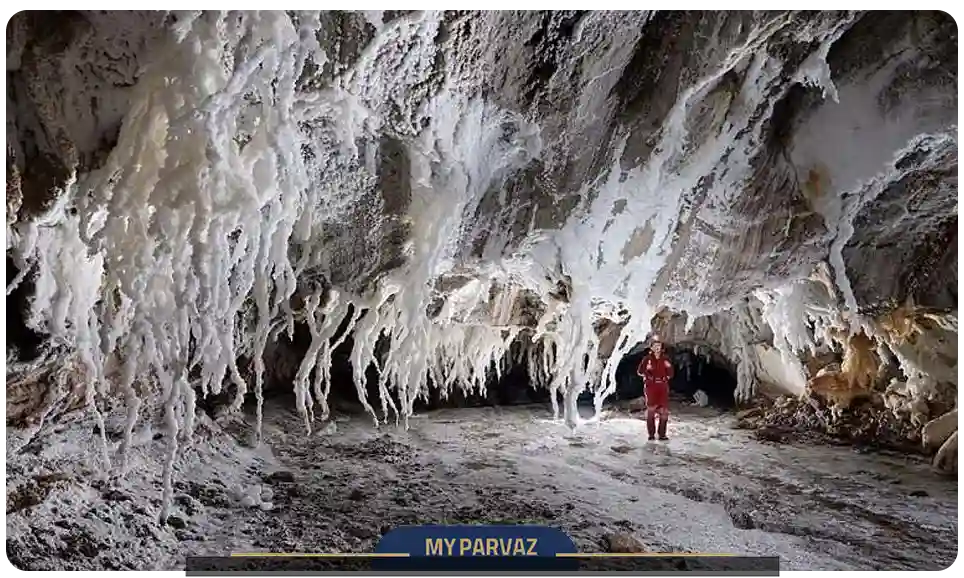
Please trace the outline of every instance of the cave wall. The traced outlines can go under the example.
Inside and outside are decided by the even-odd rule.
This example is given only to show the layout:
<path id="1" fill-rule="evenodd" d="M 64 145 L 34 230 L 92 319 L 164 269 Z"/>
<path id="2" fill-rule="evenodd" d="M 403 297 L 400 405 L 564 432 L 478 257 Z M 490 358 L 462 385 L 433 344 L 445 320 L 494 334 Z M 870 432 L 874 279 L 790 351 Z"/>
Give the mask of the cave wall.
<path id="1" fill-rule="evenodd" d="M 390 337 L 394 353 L 384 368 L 397 391 L 413 399 L 433 371 L 455 370 L 461 382 L 483 383 L 489 367 L 526 328 L 550 387 L 571 397 L 606 380 L 608 365 L 655 329 L 671 340 L 705 342 L 735 365 L 743 397 L 767 381 L 793 394 L 809 376 L 798 354 L 823 337 L 805 327 L 809 315 L 824 324 L 863 323 L 912 298 L 927 308 L 955 309 L 956 254 L 956 34 L 951 17 L 939 12 L 447 12 L 199 13 L 123 12 L 18 13 L 8 24 L 8 254 L 20 271 L 32 270 L 43 289 L 25 318 L 59 344 L 88 347 L 95 375 L 104 371 L 91 343 L 109 319 L 120 345 L 158 344 L 132 372 L 164 374 L 180 362 L 158 360 L 176 350 L 192 358 L 192 338 L 208 345 L 209 382 L 232 373 L 228 359 L 250 354 L 258 362 L 277 324 L 292 325 L 310 296 L 336 304 L 306 321 L 351 326 L 353 373 L 367 374 L 379 339 Z M 809 276 L 820 262 L 828 263 L 828 296 L 795 308 L 782 290 Z M 685 313 L 693 326 L 652 324 L 652 316 L 662 308 Z M 255 74 L 241 74 L 265 45 L 280 51 Z M 185 167 L 178 171 L 149 162 L 173 153 Z M 200 285 L 223 297 L 224 308 L 201 298 Z M 753 301 L 758 291 L 773 296 L 773 306 Z M 118 222 L 144 225 L 134 235 Z M 144 205 L 164 216 L 144 219 Z M 175 252 L 166 238 L 182 239 Z M 109 230 L 87 234 L 105 221 Z"/>
<path id="2" fill-rule="evenodd" d="M 804 394 L 806 390 L 806 376 L 795 370 L 791 365 L 787 364 L 784 356 L 777 350 L 771 346 L 763 344 L 756 344 L 753 350 L 756 356 L 755 362 L 757 369 L 757 377 L 764 383 L 773 385 L 776 392 L 799 396 Z"/>
<path id="3" fill-rule="evenodd" d="M 442 14 L 422 47 L 415 13 L 386 12 L 377 23 L 360 13 L 323 12 L 317 34 L 327 59 L 303 84 L 320 87 L 353 69 L 359 85 L 366 80 L 366 106 L 387 119 L 374 142 L 366 143 L 357 162 L 334 160 L 333 169 L 356 174 L 361 163 L 375 166 L 371 188 L 325 223 L 323 270 L 338 285 L 358 292 L 403 263 L 410 198 L 405 137 L 419 126 L 414 113 L 448 81 L 539 122 L 540 160 L 509 178 L 504 188 L 490 190 L 465 216 L 469 225 L 461 232 L 461 259 L 470 263 L 501 257 L 519 246 L 532 230 L 560 228 L 574 209 L 599 193 L 582 185 L 603 178 L 617 152 L 624 170 L 647 164 L 656 138 L 672 111 L 684 114 L 690 153 L 715 145 L 714 135 L 728 118 L 739 118 L 740 93 L 765 95 L 747 115 L 748 124 L 732 143 L 720 142 L 721 161 L 745 156 L 750 175 L 737 198 L 721 192 L 727 163 L 699 167 L 706 176 L 683 194 L 684 217 L 675 233 L 674 247 L 648 297 L 676 306 L 735 302 L 765 278 L 803 276 L 828 250 L 837 226 L 827 209 L 811 207 L 813 196 L 836 197 L 872 176 L 910 137 L 956 123 L 956 54 L 952 20 L 941 12 L 870 13 L 638 12 L 621 13 L 573 12 L 474 13 L 453 11 Z M 155 56 L 173 18 L 158 12 L 71 12 L 57 15 L 23 12 L 8 24 L 8 100 L 17 114 L 8 116 L 8 173 L 16 172 L 29 204 L 43 205 L 71 175 L 98 167 L 114 142 L 139 70 Z M 953 299 L 946 280 L 929 272 L 954 260 L 953 215 L 947 214 L 956 184 L 956 147 L 929 165 L 881 184 L 875 202 L 853 207 L 855 228 L 842 249 L 861 305 L 901 302 L 907 293 L 946 307 Z M 404 47 L 432 52 L 435 57 L 390 91 L 406 92 L 404 106 L 388 98 L 388 76 L 380 77 Z M 780 69 L 754 80 L 757 65 L 725 63 L 727 52 L 752 43 L 754 34 Z M 864 262 L 887 247 L 891 261 L 901 265 L 887 287 Z M 834 83 L 831 96 L 817 80 L 822 52 Z M 402 32 L 395 45 L 378 35 L 395 24 Z M 310 126 L 314 139 L 330 139 L 328 126 Z M 872 142 L 835 151 L 827 143 Z M 688 103 L 676 97 L 696 90 Z M 896 208 L 910 204 L 907 216 Z M 849 160 L 858 149 L 861 161 Z"/>
<path id="4" fill-rule="evenodd" d="M 813 209 L 828 219 L 832 236 L 831 264 L 850 306 L 873 314 L 901 304 L 909 297 L 922 306 L 956 310 L 956 275 L 957 250 L 956 235 L 957 143 L 957 97 L 949 88 L 957 85 L 957 24 L 944 12 L 914 11 L 910 12 L 871 12 L 862 17 L 829 48 L 826 61 L 835 86 L 834 100 L 801 97 L 788 106 L 795 111 L 790 114 L 787 150 L 803 192 Z M 839 213 L 847 216 L 839 225 L 832 224 Z M 845 199 L 837 198 L 836 191 L 851 191 Z"/>
<path id="5" fill-rule="evenodd" d="M 98 168 L 116 143 L 121 124 L 130 107 L 130 96 L 141 72 L 140 68 L 168 37 L 166 13 L 157 11 L 27 11 L 16 13 L 7 23 L 7 215 L 7 223 L 32 220 L 49 208 L 54 198 L 63 193 L 65 184 L 77 175 Z"/>

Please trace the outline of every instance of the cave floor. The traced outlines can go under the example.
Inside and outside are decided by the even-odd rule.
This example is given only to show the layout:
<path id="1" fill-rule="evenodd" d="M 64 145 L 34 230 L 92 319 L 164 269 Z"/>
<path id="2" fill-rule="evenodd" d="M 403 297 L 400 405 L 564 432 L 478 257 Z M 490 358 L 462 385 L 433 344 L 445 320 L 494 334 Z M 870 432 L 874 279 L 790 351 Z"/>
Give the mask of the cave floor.
<path id="1" fill-rule="evenodd" d="M 672 419 L 669 442 L 646 442 L 644 422 L 617 410 L 572 432 L 541 406 L 439 410 L 412 417 L 408 432 L 393 425 L 375 429 L 369 416 L 337 416 L 329 427 L 307 436 L 290 403 L 270 402 L 265 406 L 264 445 L 251 449 L 244 440 L 251 432 L 241 416 L 215 423 L 204 417 L 176 469 L 174 506 L 167 527 L 156 524 L 165 441 L 148 428 L 137 431 L 126 478 L 107 482 L 91 472 L 104 471 L 95 454 L 100 444 L 89 417 L 51 428 L 28 442 L 7 430 L 7 551 L 9 560 L 23 569 L 182 569 L 185 555 L 262 551 L 335 552 L 371 551 L 383 532 L 398 525 L 436 523 L 524 522 L 556 526 L 567 532 L 582 551 L 604 552 L 606 534 L 630 533 L 651 552 L 698 552 L 780 556 L 783 569 L 938 569 L 950 566 L 957 554 L 957 481 L 934 477 L 920 457 L 859 453 L 849 448 L 766 444 L 733 427 L 734 417 L 696 408 L 678 408 Z M 242 496 L 259 485 L 271 507 L 243 502 Z M 121 429 L 121 415 L 107 425 L 108 433 Z"/>

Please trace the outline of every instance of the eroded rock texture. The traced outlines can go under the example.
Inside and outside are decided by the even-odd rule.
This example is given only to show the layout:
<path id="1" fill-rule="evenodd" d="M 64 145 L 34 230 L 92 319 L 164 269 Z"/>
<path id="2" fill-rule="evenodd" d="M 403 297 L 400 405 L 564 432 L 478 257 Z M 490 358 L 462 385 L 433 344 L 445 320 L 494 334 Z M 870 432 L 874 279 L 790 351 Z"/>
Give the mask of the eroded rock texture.
<path id="1" fill-rule="evenodd" d="M 300 326 L 309 330 L 293 383 L 304 422 L 326 417 L 332 353 L 347 333 L 353 336 L 349 360 L 360 398 L 377 419 L 407 415 L 430 388 L 484 388 L 495 368 L 524 363 L 535 381 L 563 398 L 563 413 L 573 421 L 575 398 L 587 387 L 601 400 L 615 389 L 616 365 L 654 329 L 712 348 L 736 368 L 741 401 L 767 383 L 798 395 L 822 389 L 883 392 L 886 376 L 912 386 L 909 404 L 956 386 L 956 309 L 957 29 L 951 17 L 941 12 L 452 12 L 199 13 L 20 13 L 8 23 L 8 254 L 33 297 L 23 325 L 66 351 L 76 351 L 98 399 L 160 399 L 171 423 L 189 427 L 196 396 L 262 394 L 267 345 Z M 900 306 L 920 318 L 910 333 L 892 332 L 883 320 Z M 843 365 L 821 381 L 817 373 L 832 360 Z M 684 321 L 660 326 L 660 310 Z"/>

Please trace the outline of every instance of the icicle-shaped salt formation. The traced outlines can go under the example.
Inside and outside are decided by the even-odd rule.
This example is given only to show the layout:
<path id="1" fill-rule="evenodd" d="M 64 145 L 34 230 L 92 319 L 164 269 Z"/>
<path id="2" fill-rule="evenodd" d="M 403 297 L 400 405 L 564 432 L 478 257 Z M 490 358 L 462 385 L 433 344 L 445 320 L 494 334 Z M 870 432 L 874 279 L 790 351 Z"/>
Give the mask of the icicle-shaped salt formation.
<path id="1" fill-rule="evenodd" d="M 555 324 L 556 331 L 546 332 L 540 339 L 561 349 L 546 372 L 554 377 L 549 389 L 565 391 L 565 399 L 571 400 L 587 387 L 594 391 L 597 414 L 606 396 L 616 390 L 615 371 L 619 360 L 637 343 L 647 338 L 651 316 L 665 298 L 663 273 L 684 257 L 676 248 L 682 234 L 690 234 L 688 222 L 696 211 L 683 202 L 725 152 L 731 167 L 742 167 L 715 181 L 708 192 L 723 208 L 735 204 L 734 196 L 750 173 L 750 160 L 755 148 L 739 138 L 750 127 L 754 133 L 769 115 L 759 115 L 760 108 L 771 109 L 773 100 L 763 89 L 778 80 L 780 69 L 778 61 L 758 51 L 773 33 L 789 24 L 785 17 L 774 17 L 755 28 L 741 45 L 730 50 L 720 64 L 684 90 L 666 117 L 651 155 L 645 164 L 627 171 L 621 165 L 625 142 L 615 151 L 613 167 L 600 183 L 587 184 L 583 196 L 594 201 L 543 242 L 557 248 L 562 267 L 573 280 L 572 301 Z M 687 119 L 691 112 L 728 72 L 737 69 L 746 69 L 738 100 L 722 130 L 693 150 L 687 150 Z M 615 349 L 604 367 L 598 368 L 592 326 L 596 301 L 622 304 L 632 312 L 632 320 L 624 327 Z M 677 310 L 698 309 L 697 305 L 684 300 L 675 304 Z M 598 376 L 600 383 L 587 383 L 589 376 Z M 700 214 L 705 221 L 711 221 L 712 214 Z M 705 282 L 697 277 L 692 284 Z"/>
<path id="2" fill-rule="evenodd" d="M 220 392 L 225 376 L 236 386 L 235 409 L 249 390 L 236 361 L 242 353 L 252 358 L 260 424 L 265 345 L 275 331 L 294 324 L 289 302 L 296 289 L 296 275 L 312 265 L 320 246 L 292 252 L 292 247 L 314 244 L 327 211 L 339 205 L 315 182 L 329 152 L 307 140 L 299 124 L 321 117 L 336 124 L 334 133 L 344 136 L 341 152 L 354 153 L 355 136 L 379 126 L 337 82 L 332 90 L 303 94 L 297 88 L 308 62 L 323 63 L 314 34 L 320 27 L 317 15 L 298 14 L 297 25 L 284 12 L 182 15 L 166 48 L 143 73 L 115 148 L 104 167 L 78 185 L 77 218 L 66 216 L 55 231 L 28 238 L 21 248 L 41 271 L 34 308 L 46 330 L 76 346 L 91 369 L 93 384 L 103 384 L 103 356 L 123 352 L 120 388 L 130 405 L 128 432 L 132 431 L 140 402 L 132 389 L 133 375 L 153 377 L 163 403 L 170 444 L 164 482 L 166 514 L 177 442 L 189 435 L 195 394 L 187 376 L 195 371 L 202 395 Z M 359 396 L 373 414 L 361 381 L 369 364 L 375 363 L 374 342 L 387 335 L 393 344 L 387 359 L 380 360 L 382 410 L 408 416 L 429 372 L 435 371 L 441 384 L 483 387 L 489 368 L 500 363 L 515 333 L 469 327 L 458 331 L 432 323 L 425 315 L 433 280 L 450 267 L 463 216 L 472 213 L 483 195 L 540 152 L 536 131 L 514 116 L 461 96 L 450 86 L 421 111 L 428 127 L 407 143 L 413 163 L 413 231 L 409 264 L 387 276 L 371 297 L 330 294 L 320 314 L 322 294 L 308 295 L 305 315 L 314 342 L 295 379 L 298 408 L 310 425 L 313 403 L 320 403 L 325 418 L 332 335 L 343 318 L 351 314 L 347 333 L 355 332 L 354 362 Z M 420 34 L 433 39 L 438 15 L 399 20 L 386 34 Z M 353 83 L 374 60 L 363 56 L 346 78 Z M 395 388 L 400 406 L 391 397 L 387 384 Z M 302 256 L 293 264 L 288 255 Z"/>
<path id="3" fill-rule="evenodd" d="M 472 211 L 491 186 L 500 186 L 512 171 L 524 165 L 539 152 L 539 140 L 531 138 L 532 130 L 514 130 L 508 138 L 505 128 L 508 124 L 520 125 L 521 120 L 476 101 L 468 103 L 444 96 L 433 102 L 433 109 L 426 111 L 433 123 L 411 146 L 413 206 L 409 213 L 413 216 L 410 257 L 407 264 L 385 277 L 381 296 L 366 306 L 367 312 L 357 327 L 353 363 L 359 397 L 364 398 L 364 369 L 374 361 L 374 342 L 383 334 L 390 338 L 391 347 L 387 357 L 379 366 L 381 375 L 379 388 L 384 413 L 390 400 L 387 384 L 391 383 L 399 398 L 401 415 L 406 422 L 429 374 L 435 373 L 438 387 L 462 386 L 482 390 L 489 366 L 499 361 L 507 349 L 499 328 L 487 329 L 486 347 L 476 347 L 466 353 L 452 347 L 452 343 L 471 348 L 480 331 L 436 323 L 425 314 L 433 296 L 432 282 L 450 268 L 463 215 Z M 487 292 L 480 287 L 462 306 L 468 308 L 485 299 Z M 445 170 L 433 169 L 432 164 L 440 164 Z M 367 410 L 377 417 L 364 399 Z"/>
<path id="4" fill-rule="evenodd" d="M 131 388 L 132 376 L 149 372 L 161 389 L 170 447 L 165 469 L 163 518 L 171 493 L 171 472 L 181 430 L 190 433 L 194 399 L 187 372 L 197 366 L 203 393 L 218 391 L 227 372 L 242 396 L 246 388 L 235 364 L 242 341 L 237 321 L 247 299 L 253 295 L 257 321 L 253 337 L 256 391 L 260 394 L 263 365 L 260 360 L 272 319 L 295 290 L 295 279 L 288 258 L 289 240 L 307 196 L 310 169 L 300 151 L 303 137 L 291 112 L 295 107 L 295 85 L 314 49 L 316 22 L 306 17 L 297 31 L 283 12 L 226 16 L 208 13 L 183 16 L 169 45 L 141 77 L 116 147 L 104 167 L 78 185 L 77 219 L 66 218 L 59 230 L 79 238 L 33 248 L 40 273 L 33 310 L 46 315 L 51 334 L 68 339 L 91 368 L 93 384 L 103 383 L 103 358 L 116 349 L 124 353 L 121 388 L 130 405 L 128 435 L 137 416 L 138 401 Z M 258 109 L 257 121 L 247 134 L 239 125 L 239 110 L 245 103 Z M 90 267 L 62 254 L 66 250 L 87 253 L 89 247 L 97 257 Z M 59 270 L 70 270 L 71 279 L 56 277 Z"/>
<path id="5" fill-rule="evenodd" d="M 249 391 L 237 359 L 251 358 L 260 432 L 265 345 L 283 332 L 292 333 L 296 315 L 306 323 L 312 340 L 294 379 L 297 408 L 310 432 L 314 418 L 327 419 L 332 352 L 352 335 L 351 359 L 358 397 L 376 423 L 407 419 L 430 382 L 445 394 L 457 387 L 480 393 L 512 354 L 527 362 L 533 381 L 550 389 L 554 413 L 577 425 L 576 398 L 587 388 L 594 392 L 596 413 L 614 390 L 618 361 L 649 334 L 652 316 L 663 304 L 690 313 L 710 314 L 697 300 L 709 281 L 698 272 L 711 261 L 716 240 L 699 241 L 695 219 L 725 231 L 761 146 L 758 138 L 786 81 L 780 61 L 761 48 L 791 21 L 783 15 L 768 16 L 686 85 L 654 135 L 651 155 L 624 171 L 627 135 L 614 153 L 610 170 L 577 191 L 583 205 L 554 231 L 532 231 L 509 257 L 500 254 L 509 241 L 492 231 L 484 249 L 486 264 L 472 263 L 474 280 L 460 289 L 439 295 L 435 282 L 459 268 L 458 253 L 473 232 L 466 224 L 492 190 L 505 210 L 507 177 L 543 153 L 539 130 L 530 118 L 496 107 L 460 81 L 472 75 L 438 53 L 443 15 L 418 11 L 389 21 L 371 12 L 375 36 L 346 70 L 314 87 L 327 60 L 315 37 L 321 26 L 317 13 L 183 14 L 167 47 L 143 73 L 115 148 L 106 165 L 69 191 L 78 216 L 21 231 L 18 257 L 40 271 L 33 322 L 79 349 L 91 372 L 94 393 L 106 395 L 105 358 L 116 355 L 122 365 L 117 388 L 128 404 L 128 439 L 143 404 L 133 387 L 135 376 L 150 376 L 163 399 L 170 444 L 164 480 L 166 509 L 177 444 L 189 440 L 196 384 L 203 395 L 220 393 L 226 379 L 235 387 L 235 410 Z M 405 262 L 362 289 L 312 287 L 303 279 L 330 274 L 325 229 L 376 186 L 377 139 L 390 131 L 411 162 Z M 781 350 L 789 359 L 837 321 L 821 313 L 815 303 L 795 304 L 797 285 L 760 294 Z M 727 76 L 740 78 L 720 127 L 699 143 L 689 133 L 692 117 Z M 754 321 L 740 307 L 725 339 L 741 357 L 738 396 L 745 400 L 755 389 L 754 353 L 746 338 Z M 610 71 L 596 62 L 578 100 L 584 104 L 605 102 L 632 52 L 607 52 L 615 61 Z M 818 82 L 835 95 L 825 60 L 828 48 L 846 24 L 818 34 L 802 29 L 798 36 L 821 46 L 796 79 Z M 521 329 L 504 326 L 519 288 L 545 301 L 544 315 L 513 353 Z M 627 310 L 613 353 L 601 363 L 595 323 Z M 832 264 L 840 276 L 839 249 L 849 236 L 846 223 L 860 207 L 843 209 Z M 493 286 L 506 293 L 487 321 L 465 321 L 468 314 L 487 308 Z M 378 403 L 368 398 L 365 375 L 371 365 L 378 370 Z M 725 157 L 726 170 L 704 182 Z M 296 288 L 305 307 L 292 311 Z M 873 199 L 872 187 L 854 203 Z M 391 344 L 384 353 L 376 346 L 382 338 Z M 853 293 L 838 282 L 849 304 Z"/>
<path id="6" fill-rule="evenodd" d="M 104 264 L 102 256 L 90 253 L 84 241 L 85 234 L 79 221 L 67 214 L 65 209 L 73 194 L 73 182 L 68 182 L 64 193 L 45 215 L 25 227 L 15 257 L 22 263 L 21 273 L 36 271 L 35 286 L 30 316 L 26 321 L 27 326 L 51 335 L 61 343 L 75 346 L 80 361 L 87 374 L 86 402 L 98 421 L 103 452 L 101 457 L 106 467 L 110 465 L 103 415 L 97 406 L 96 394 L 104 394 L 108 388 L 102 354 L 102 338 L 95 306 L 98 299 Z M 8 294 L 23 280 L 22 274 L 8 286 Z"/>

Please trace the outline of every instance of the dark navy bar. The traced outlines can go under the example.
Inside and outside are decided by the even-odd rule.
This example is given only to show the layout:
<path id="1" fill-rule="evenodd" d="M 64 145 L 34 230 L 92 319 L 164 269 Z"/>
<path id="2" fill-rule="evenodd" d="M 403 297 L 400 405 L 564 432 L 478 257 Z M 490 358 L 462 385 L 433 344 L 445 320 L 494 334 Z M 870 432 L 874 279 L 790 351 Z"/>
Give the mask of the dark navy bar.
<path id="1" fill-rule="evenodd" d="M 676 575 L 680 574 L 703 575 L 735 574 L 739 575 L 778 576 L 780 566 L 778 557 L 695 557 L 673 556 L 645 557 L 576 557 L 530 556 L 419 556 L 390 558 L 328 557 L 188 557 L 186 570 L 188 576 L 208 576 L 222 573 L 308 575 L 338 573 L 353 573 L 377 575 L 430 573 L 501 574 L 562 574 L 594 572 L 621 573 L 637 575 Z"/>

